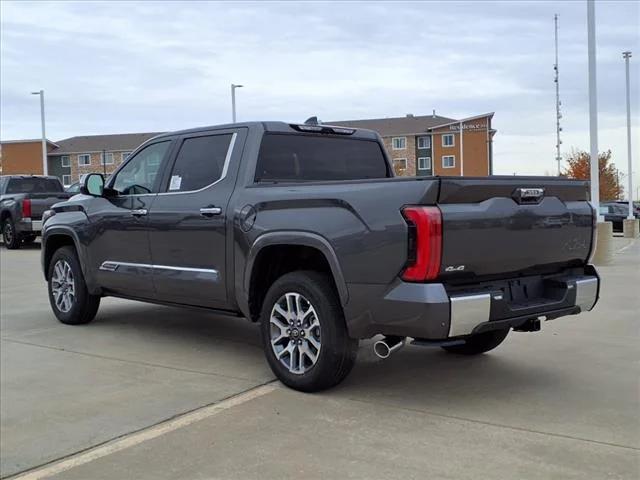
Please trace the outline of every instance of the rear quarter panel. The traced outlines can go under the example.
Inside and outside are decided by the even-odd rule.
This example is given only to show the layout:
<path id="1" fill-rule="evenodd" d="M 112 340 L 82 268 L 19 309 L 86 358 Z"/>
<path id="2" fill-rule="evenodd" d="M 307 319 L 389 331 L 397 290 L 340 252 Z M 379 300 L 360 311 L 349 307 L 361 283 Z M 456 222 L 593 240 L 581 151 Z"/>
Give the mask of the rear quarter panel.
<path id="1" fill-rule="evenodd" d="M 401 214 L 401 207 L 408 204 L 434 204 L 437 197 L 437 181 L 408 179 L 384 179 L 353 182 L 339 182 L 290 185 L 255 185 L 242 189 L 231 203 L 233 220 L 235 296 L 241 309 L 246 310 L 247 293 L 245 285 L 250 272 L 247 262 L 253 246 L 261 236 L 278 232 L 293 232 L 310 233 L 322 237 L 330 246 L 350 295 L 361 285 L 374 285 L 380 288 L 386 288 L 404 267 L 407 255 L 407 226 Z M 244 223 L 245 212 L 254 211 L 255 221 L 249 230 Z"/>

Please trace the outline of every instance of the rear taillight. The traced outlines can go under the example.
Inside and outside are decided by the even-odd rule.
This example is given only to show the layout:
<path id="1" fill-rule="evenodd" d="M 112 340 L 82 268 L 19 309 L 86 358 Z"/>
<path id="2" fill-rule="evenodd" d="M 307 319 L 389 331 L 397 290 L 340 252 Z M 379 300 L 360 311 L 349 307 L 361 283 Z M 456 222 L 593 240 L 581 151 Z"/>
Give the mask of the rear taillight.
<path id="1" fill-rule="evenodd" d="M 29 218 L 32 216 L 31 201 L 30 199 L 23 199 L 22 202 L 22 217 L 25 218 Z"/>
<path id="2" fill-rule="evenodd" d="M 401 275 L 402 280 L 416 282 L 433 280 L 437 278 L 440 270 L 442 247 L 442 219 L 440 210 L 436 207 L 408 206 L 403 209 L 402 213 L 409 226 L 408 258 L 406 266 Z"/>

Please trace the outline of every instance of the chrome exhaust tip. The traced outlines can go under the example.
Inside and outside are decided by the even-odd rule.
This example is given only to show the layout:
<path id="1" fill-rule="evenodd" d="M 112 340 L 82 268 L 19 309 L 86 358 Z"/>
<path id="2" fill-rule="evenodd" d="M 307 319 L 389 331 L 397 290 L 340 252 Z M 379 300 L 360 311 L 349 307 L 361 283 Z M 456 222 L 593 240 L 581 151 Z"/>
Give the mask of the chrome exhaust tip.
<path id="1" fill-rule="evenodd" d="M 384 359 L 388 358 L 390 355 L 399 350 L 406 344 L 406 338 L 402 337 L 386 337 L 383 339 L 375 342 L 373 348 L 375 353 L 379 358 Z"/>

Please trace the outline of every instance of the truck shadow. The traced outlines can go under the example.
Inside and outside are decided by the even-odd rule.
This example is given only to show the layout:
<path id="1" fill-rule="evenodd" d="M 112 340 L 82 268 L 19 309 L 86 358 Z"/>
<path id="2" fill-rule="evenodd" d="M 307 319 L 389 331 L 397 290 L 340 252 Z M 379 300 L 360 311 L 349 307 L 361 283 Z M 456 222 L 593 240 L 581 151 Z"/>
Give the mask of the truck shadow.
<path id="1" fill-rule="evenodd" d="M 559 389 L 570 380 L 552 360 L 534 361 L 527 359 L 527 352 L 519 352 L 517 345 L 509 345 L 510 337 L 502 346 L 490 353 L 474 357 L 468 357 L 448 354 L 437 348 L 409 346 L 382 362 L 372 353 L 372 340 L 361 341 L 357 364 L 344 383 L 326 393 L 379 400 L 385 398 L 389 400 L 413 398 L 421 404 L 446 406 L 480 396 L 503 399 L 507 396 L 518 395 L 533 391 L 543 392 Z M 204 363 L 216 373 L 234 374 L 235 368 L 227 369 L 229 365 L 244 365 L 241 376 L 245 378 L 274 378 L 263 355 L 258 326 L 243 318 L 227 317 L 198 311 L 118 301 L 100 311 L 95 321 L 86 328 L 95 331 L 95 338 L 109 332 L 128 350 L 137 348 L 139 342 L 151 357 L 179 364 L 191 362 L 190 357 L 199 356 L 197 364 Z"/>
<path id="2" fill-rule="evenodd" d="M 428 410 L 442 413 L 491 408 L 521 400 L 530 404 L 532 396 L 562 398 L 558 393 L 580 379 L 572 377 L 550 358 L 531 361 L 529 351 L 521 353 L 515 345 L 508 346 L 508 338 L 506 343 L 492 352 L 482 355 L 470 357 L 446 353 L 439 348 L 408 346 L 388 359 L 380 360 L 372 353 L 372 341 L 361 342 L 357 364 L 349 377 L 334 390 L 333 394 L 357 400 Z"/>

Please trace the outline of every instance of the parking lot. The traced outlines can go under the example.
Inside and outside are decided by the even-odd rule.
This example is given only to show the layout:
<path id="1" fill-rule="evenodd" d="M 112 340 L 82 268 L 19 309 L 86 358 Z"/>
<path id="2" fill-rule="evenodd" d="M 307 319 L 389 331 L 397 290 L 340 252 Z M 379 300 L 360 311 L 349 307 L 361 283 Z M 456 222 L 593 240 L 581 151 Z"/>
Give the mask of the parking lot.
<path id="1" fill-rule="evenodd" d="M 478 358 L 450 356 L 439 349 L 409 346 L 383 362 L 372 355 L 370 342 L 362 342 L 355 371 L 339 387 L 321 394 L 302 394 L 285 388 L 275 381 L 259 348 L 257 327 L 244 320 L 106 298 L 94 323 L 75 327 L 59 324 L 51 312 L 39 263 L 39 245 L 17 251 L 1 250 L 1 477 L 25 473 L 25 478 L 96 479 L 314 478 L 599 479 L 636 479 L 640 474 L 640 241 L 615 238 L 616 254 L 613 265 L 599 268 L 604 280 L 599 304 L 593 312 L 546 323 L 540 333 L 512 333 L 503 346 Z"/>

